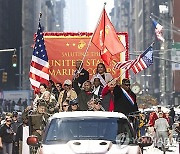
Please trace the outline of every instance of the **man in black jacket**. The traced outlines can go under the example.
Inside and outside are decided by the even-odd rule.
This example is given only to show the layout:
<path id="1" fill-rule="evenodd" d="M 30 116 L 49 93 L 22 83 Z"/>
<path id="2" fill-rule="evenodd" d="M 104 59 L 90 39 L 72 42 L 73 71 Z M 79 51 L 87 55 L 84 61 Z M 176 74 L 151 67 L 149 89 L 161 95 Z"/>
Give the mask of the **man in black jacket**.
<path id="1" fill-rule="evenodd" d="M 131 91 L 130 86 L 130 80 L 126 78 L 122 80 L 122 85 L 117 84 L 114 89 L 113 91 L 114 97 L 114 111 L 123 113 L 123 114 L 127 115 L 133 112 L 134 112 L 138 111 L 138 107 L 136 101 L 136 95 Z M 117 79 L 115 79 L 111 82 L 117 82 Z"/>
<path id="2" fill-rule="evenodd" d="M 83 64 L 81 60 L 77 60 L 76 63 L 76 70 L 74 72 L 73 80 L 75 80 L 75 78 L 78 82 L 78 86 L 81 87 L 82 87 L 82 85 L 85 81 L 89 80 L 89 72 L 83 68 Z"/>
<path id="3" fill-rule="evenodd" d="M 22 115 L 22 122 L 19 126 L 17 130 L 17 132 L 15 140 L 15 144 L 17 145 L 18 149 L 18 154 L 29 153 L 29 147 L 26 142 L 27 138 L 29 135 L 28 117 L 28 112 L 23 112 Z"/>

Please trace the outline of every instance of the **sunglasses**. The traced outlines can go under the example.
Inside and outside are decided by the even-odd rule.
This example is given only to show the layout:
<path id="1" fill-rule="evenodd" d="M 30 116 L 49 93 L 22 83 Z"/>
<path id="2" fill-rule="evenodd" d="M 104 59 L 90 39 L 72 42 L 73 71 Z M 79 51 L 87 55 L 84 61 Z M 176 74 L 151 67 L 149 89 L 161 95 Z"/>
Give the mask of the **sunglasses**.
<path id="1" fill-rule="evenodd" d="M 63 107 L 66 107 L 70 105 L 68 105 L 63 105 Z"/>
<path id="2" fill-rule="evenodd" d="M 6 120 L 7 122 L 11 122 L 13 120 Z"/>
<path id="3" fill-rule="evenodd" d="M 130 86 L 130 84 L 123 84 L 126 86 Z"/>
<path id="4" fill-rule="evenodd" d="M 98 105 L 100 104 L 100 102 L 96 102 L 93 104 Z"/>
<path id="5" fill-rule="evenodd" d="M 71 85 L 65 84 L 63 85 L 65 86 L 69 86 Z"/>
<path id="6" fill-rule="evenodd" d="M 78 104 L 76 104 L 71 104 L 71 106 L 74 106 Z"/>

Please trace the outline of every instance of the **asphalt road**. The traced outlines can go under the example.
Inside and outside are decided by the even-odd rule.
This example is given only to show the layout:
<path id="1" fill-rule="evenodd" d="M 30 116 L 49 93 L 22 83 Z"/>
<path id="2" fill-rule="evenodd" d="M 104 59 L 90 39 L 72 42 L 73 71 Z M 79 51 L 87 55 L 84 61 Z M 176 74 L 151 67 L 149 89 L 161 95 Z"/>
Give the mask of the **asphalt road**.
<path id="1" fill-rule="evenodd" d="M 158 148 L 154 148 L 154 145 L 147 147 L 145 147 L 143 151 L 145 152 L 142 154 L 163 154 L 163 151 L 159 150 Z M 169 148 L 166 152 L 166 154 L 180 154 L 179 151 L 179 145 L 176 143 L 175 143 L 171 146 L 169 146 Z"/>

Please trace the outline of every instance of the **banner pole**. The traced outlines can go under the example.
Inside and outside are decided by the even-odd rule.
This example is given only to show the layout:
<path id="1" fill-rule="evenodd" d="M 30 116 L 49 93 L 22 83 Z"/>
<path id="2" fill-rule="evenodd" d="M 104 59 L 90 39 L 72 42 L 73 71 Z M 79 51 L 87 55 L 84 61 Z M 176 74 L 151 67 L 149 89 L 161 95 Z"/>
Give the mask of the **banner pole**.
<path id="1" fill-rule="evenodd" d="M 98 25 L 99 25 L 100 20 L 103 14 L 104 8 L 105 10 L 106 1 L 104 4 L 103 10 L 99 18 L 98 22 L 92 35 L 90 39 L 87 47 L 83 56 L 82 61 L 79 68 L 77 72 L 79 73 L 80 70 L 83 64 L 85 58 L 87 54 L 89 48 L 91 44 L 92 39 L 94 35 Z"/>

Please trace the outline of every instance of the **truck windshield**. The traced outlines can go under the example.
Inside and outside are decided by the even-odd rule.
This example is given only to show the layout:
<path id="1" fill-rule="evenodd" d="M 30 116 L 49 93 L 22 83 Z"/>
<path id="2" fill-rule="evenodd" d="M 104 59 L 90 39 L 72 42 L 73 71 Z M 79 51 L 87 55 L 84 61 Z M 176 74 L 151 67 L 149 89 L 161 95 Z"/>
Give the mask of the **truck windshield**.
<path id="1" fill-rule="evenodd" d="M 125 135 L 128 139 L 133 140 L 133 136 L 132 132 L 130 128 L 130 125 L 126 119 L 114 118 L 100 118 L 88 117 L 82 118 L 71 118 L 53 119 L 50 123 L 48 128 L 47 128 L 45 136 L 44 141 L 45 144 L 57 142 L 67 142 L 70 140 L 107 140 L 115 142 L 117 141 L 117 135 L 118 137 L 120 133 L 121 135 Z"/>

